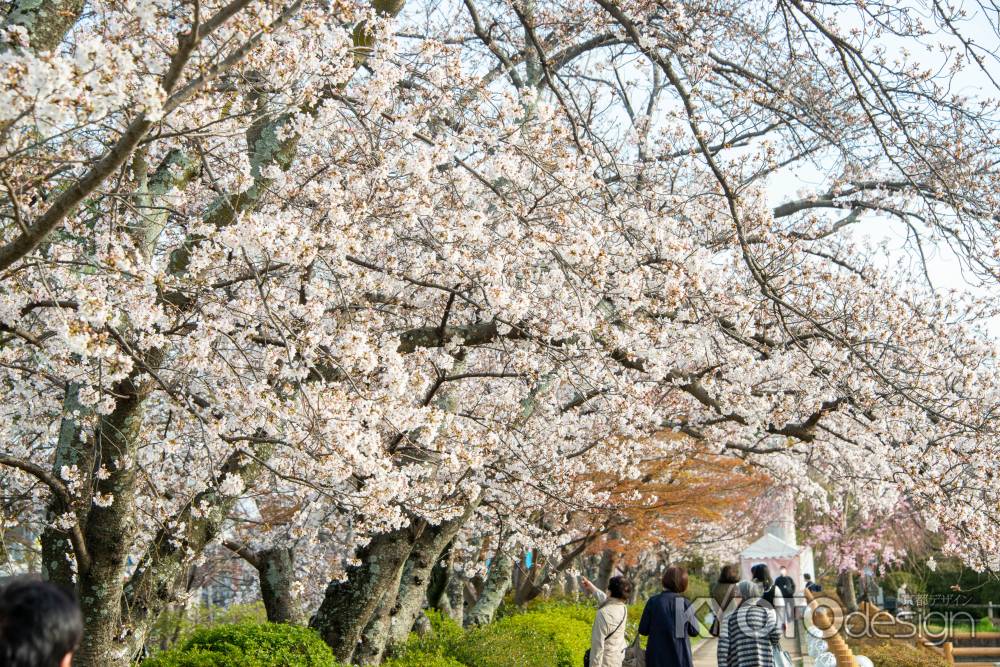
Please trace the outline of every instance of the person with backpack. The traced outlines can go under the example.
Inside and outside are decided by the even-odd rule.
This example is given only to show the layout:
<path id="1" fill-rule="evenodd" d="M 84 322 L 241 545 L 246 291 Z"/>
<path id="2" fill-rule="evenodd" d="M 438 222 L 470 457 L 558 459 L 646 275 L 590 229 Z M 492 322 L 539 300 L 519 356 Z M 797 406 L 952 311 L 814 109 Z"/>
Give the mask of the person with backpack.
<path id="1" fill-rule="evenodd" d="M 817 593 L 822 591 L 822 587 L 817 583 L 813 581 L 810 573 L 804 573 L 803 577 L 805 581 L 805 589 L 813 593 Z"/>
<path id="2" fill-rule="evenodd" d="M 686 569 L 680 566 L 672 566 L 667 568 L 662 578 L 663 592 L 650 598 L 646 603 L 639 624 L 638 633 L 648 637 L 645 658 L 645 667 L 694 667 L 689 638 L 699 635 L 698 623 L 691 604 L 683 595 L 688 585 L 688 575 Z"/>
<path id="3" fill-rule="evenodd" d="M 31 578 L 15 578 L 0 584 L 0 664 L 4 667 L 70 667 L 74 651 L 79 647 L 83 634 L 83 621 L 81 612 L 73 597 L 51 583 Z"/>
<path id="4" fill-rule="evenodd" d="M 632 593 L 633 586 L 629 579 L 617 575 L 609 580 L 607 595 L 586 578 L 581 579 L 582 587 L 597 598 L 599 605 L 596 617 L 592 628 L 591 645 L 584 657 L 584 667 L 622 667 L 626 648 L 627 602 Z"/>
<path id="5" fill-rule="evenodd" d="M 794 597 L 796 586 L 794 580 L 789 576 L 786 568 L 783 565 L 780 569 L 780 575 L 775 581 L 775 586 L 781 595 L 784 607 L 783 614 L 779 613 L 779 617 L 783 616 L 784 623 L 794 623 L 794 610 L 795 606 Z"/>

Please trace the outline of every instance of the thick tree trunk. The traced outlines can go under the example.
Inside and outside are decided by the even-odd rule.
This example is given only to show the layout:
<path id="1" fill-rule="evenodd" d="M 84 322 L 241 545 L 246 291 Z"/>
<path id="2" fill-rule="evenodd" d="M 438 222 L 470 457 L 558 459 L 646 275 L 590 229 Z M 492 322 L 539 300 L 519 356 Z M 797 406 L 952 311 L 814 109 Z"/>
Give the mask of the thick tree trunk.
<path id="1" fill-rule="evenodd" d="M 476 603 L 467 612 L 464 619 L 465 626 L 482 625 L 491 622 L 504 597 L 511 585 L 514 563 L 512 558 L 504 553 L 498 553 L 491 564 L 484 588 Z"/>
<path id="2" fill-rule="evenodd" d="M 426 602 L 431 573 L 446 548 L 474 511 L 478 502 L 468 506 L 462 515 L 435 525 L 427 525 L 414 542 L 409 555 L 401 572 L 398 590 L 394 596 L 391 590 L 384 596 L 363 635 L 362 645 L 355 654 L 355 659 L 362 665 L 376 665 L 380 663 L 386 650 L 405 643 L 416 619 L 420 614 Z"/>
<path id="3" fill-rule="evenodd" d="M 453 539 L 475 510 L 477 503 L 469 506 L 463 514 L 436 526 L 429 526 L 416 542 L 404 568 L 396 603 L 390 614 L 391 618 L 388 640 L 390 646 L 402 644 L 407 638 L 427 599 L 427 590 L 433 568 L 437 565 L 447 546 Z"/>
<path id="4" fill-rule="evenodd" d="M 395 594 L 404 564 L 409 555 L 414 542 L 424 527 L 421 522 L 410 527 L 375 536 L 357 555 L 360 564 L 349 568 L 346 581 L 333 581 L 328 584 L 323 601 L 311 624 L 333 650 L 335 657 L 342 662 L 351 662 L 364 630 L 372 619 L 386 593 Z"/>
<path id="5" fill-rule="evenodd" d="M 292 585 L 295 580 L 293 548 L 274 547 L 258 552 L 256 555 L 261 594 L 265 607 L 268 621 L 276 623 L 296 623 L 302 618 L 292 592 Z"/>
<path id="6" fill-rule="evenodd" d="M 446 613 L 444 608 L 448 605 L 447 590 L 451 575 L 452 556 L 451 551 L 452 545 L 448 544 L 432 568 L 427 589 L 427 603 L 429 607 Z"/>
<path id="7" fill-rule="evenodd" d="M 14 26 L 23 26 L 27 32 L 32 50 L 37 52 L 54 51 L 66 34 L 79 19 L 86 3 L 82 0 L 18 0 L 10 5 L 9 12 L 3 21 L 2 28 L 8 29 Z M 0 53 L 5 53 L 11 45 L 5 40 L 0 46 Z"/>
<path id="8" fill-rule="evenodd" d="M 122 599 L 126 561 L 136 533 L 135 494 L 137 444 L 142 425 L 143 403 L 151 388 L 151 380 L 138 384 L 138 371 L 112 387 L 112 395 L 118 397 L 114 411 L 99 422 L 96 439 L 101 458 L 99 462 L 108 472 L 104 479 L 95 479 L 95 495 L 103 501 L 93 504 L 89 511 L 85 534 L 91 561 L 90 567 L 79 575 L 79 594 L 85 625 L 83 640 L 73 663 L 83 667 L 111 667 L 129 664 L 132 656 L 123 640 Z M 148 359 L 153 367 L 159 366 L 158 359 Z"/>
<path id="9" fill-rule="evenodd" d="M 618 558 L 617 553 L 610 549 L 606 548 L 602 552 L 598 570 L 597 579 L 593 582 L 601 591 L 606 591 L 610 580 L 614 573 Z"/>
<path id="10" fill-rule="evenodd" d="M 453 569 L 450 569 L 449 576 L 445 594 L 442 599 L 442 612 L 458 624 L 462 625 L 464 621 L 466 581 L 464 577 Z M 443 606 L 447 601 L 447 610 Z"/>
<path id="11" fill-rule="evenodd" d="M 853 571 L 845 570 L 838 575 L 837 589 L 838 595 L 847 612 L 854 612 L 858 610 L 858 606 L 854 583 Z"/>
<path id="12" fill-rule="evenodd" d="M 227 540 L 222 544 L 250 564 L 258 572 L 258 582 L 268 621 L 274 623 L 298 623 L 301 619 L 300 609 L 293 596 L 292 588 L 295 581 L 294 562 L 294 550 L 290 547 L 273 547 L 256 551 L 236 541 Z"/>
<path id="13" fill-rule="evenodd" d="M 390 589 L 383 596 L 374 614 L 362 633 L 361 642 L 354 654 L 354 663 L 361 665 L 377 665 L 381 663 L 381 659 L 387 645 L 391 616 L 392 607 L 394 603 L 394 597 Z"/>

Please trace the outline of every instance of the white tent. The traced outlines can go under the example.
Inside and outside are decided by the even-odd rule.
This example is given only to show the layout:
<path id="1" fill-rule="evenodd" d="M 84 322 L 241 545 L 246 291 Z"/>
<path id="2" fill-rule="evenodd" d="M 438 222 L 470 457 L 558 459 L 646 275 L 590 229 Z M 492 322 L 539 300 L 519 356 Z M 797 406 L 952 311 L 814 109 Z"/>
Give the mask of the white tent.
<path id="1" fill-rule="evenodd" d="M 786 489 L 773 494 L 765 500 L 770 504 L 767 510 L 770 520 L 763 535 L 740 553 L 740 565 L 741 573 L 744 578 L 750 578 L 750 570 L 754 564 L 763 563 L 768 565 L 772 578 L 777 578 L 781 567 L 785 567 L 796 585 L 796 593 L 799 594 L 804 588 L 804 580 L 802 574 L 809 573 L 815 578 L 813 554 L 811 547 L 796 545 L 796 536 L 794 500 L 791 492 Z"/>
<path id="2" fill-rule="evenodd" d="M 740 566 L 742 578 L 750 578 L 750 571 L 753 566 L 759 563 L 768 564 L 773 579 L 777 577 L 781 567 L 786 567 L 789 576 L 796 582 L 796 593 L 802 591 L 804 587 L 804 580 L 801 574 L 808 573 L 814 575 L 814 566 L 813 555 L 811 547 L 791 544 L 768 531 L 759 539 L 746 548 L 740 554 Z"/>

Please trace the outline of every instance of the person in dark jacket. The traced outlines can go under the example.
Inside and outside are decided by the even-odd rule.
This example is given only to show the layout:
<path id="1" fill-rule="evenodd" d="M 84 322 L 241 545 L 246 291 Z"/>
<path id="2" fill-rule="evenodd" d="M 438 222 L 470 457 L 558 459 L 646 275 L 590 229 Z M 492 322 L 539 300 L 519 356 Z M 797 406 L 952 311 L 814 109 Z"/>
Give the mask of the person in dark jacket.
<path id="1" fill-rule="evenodd" d="M 805 581 L 805 589 L 813 593 L 817 593 L 822 591 L 822 587 L 817 583 L 812 580 L 811 574 L 805 573 L 803 577 Z"/>
<path id="2" fill-rule="evenodd" d="M 697 636 L 699 632 L 697 621 L 691 604 L 682 594 L 686 591 L 688 584 L 688 573 L 682 566 L 669 566 L 662 577 L 663 592 L 650 598 L 646 603 L 639 624 L 638 633 L 648 637 L 646 652 L 646 667 L 693 667 L 693 662 L 690 644 L 690 637 Z"/>
<path id="3" fill-rule="evenodd" d="M 794 623 L 794 597 L 796 586 L 794 580 L 789 576 L 785 567 L 781 567 L 780 571 L 780 575 L 775 581 L 775 586 L 781 595 L 784 606 L 784 610 L 778 610 L 779 620 L 783 620 L 784 623 Z"/>

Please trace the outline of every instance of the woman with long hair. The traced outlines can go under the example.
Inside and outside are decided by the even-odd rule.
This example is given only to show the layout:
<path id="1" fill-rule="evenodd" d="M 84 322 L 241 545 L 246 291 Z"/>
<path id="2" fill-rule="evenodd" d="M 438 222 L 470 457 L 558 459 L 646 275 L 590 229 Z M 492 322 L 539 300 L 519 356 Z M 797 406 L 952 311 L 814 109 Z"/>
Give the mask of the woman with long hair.
<path id="1" fill-rule="evenodd" d="M 751 573 L 752 581 L 760 585 L 762 593 L 760 597 L 773 607 L 775 600 L 775 589 L 774 582 L 771 576 L 768 564 L 760 563 L 751 567 Z"/>

